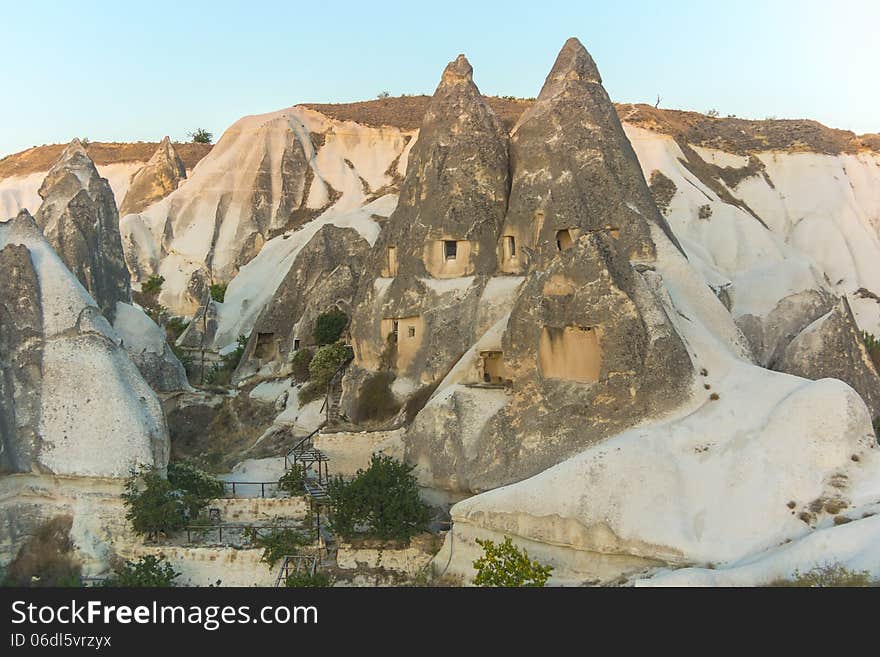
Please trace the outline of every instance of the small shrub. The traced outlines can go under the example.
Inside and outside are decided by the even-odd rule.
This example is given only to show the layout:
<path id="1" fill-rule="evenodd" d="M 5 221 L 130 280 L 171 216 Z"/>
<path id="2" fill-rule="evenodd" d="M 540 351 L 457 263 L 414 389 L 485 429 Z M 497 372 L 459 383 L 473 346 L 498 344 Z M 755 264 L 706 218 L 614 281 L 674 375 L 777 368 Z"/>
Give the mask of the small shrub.
<path id="1" fill-rule="evenodd" d="M 380 91 L 377 95 L 377 99 L 385 99 L 390 97 L 390 93 L 388 91 L 384 90 Z"/>
<path id="2" fill-rule="evenodd" d="M 313 337 L 317 345 L 327 345 L 337 342 L 348 324 L 348 315 L 338 309 L 334 309 L 330 311 L 322 314 L 317 317 L 313 331 Z"/>
<path id="3" fill-rule="evenodd" d="M 714 109 L 711 109 L 706 113 L 708 117 L 712 118 L 716 118 L 719 117 L 719 112 L 718 110 L 713 108 Z"/>
<path id="4" fill-rule="evenodd" d="M 303 403 L 307 403 L 324 395 L 328 384 L 340 366 L 344 364 L 351 356 L 350 348 L 337 342 L 320 347 L 316 352 L 309 365 L 309 383 L 299 391 L 299 400 Z"/>
<path id="5" fill-rule="evenodd" d="M 872 579 L 870 572 L 866 571 L 853 571 L 838 563 L 818 566 L 803 574 L 796 570 L 791 580 L 780 579 L 772 582 L 770 586 L 785 587 L 863 587 L 876 586 L 879 582 Z"/>
<path id="6" fill-rule="evenodd" d="M 350 482 L 338 477 L 331 479 L 328 490 L 333 510 L 331 524 L 334 530 L 344 538 L 349 539 L 358 533 L 384 540 L 407 540 L 425 529 L 430 518 L 429 510 L 420 497 L 418 485 L 412 473 L 413 467 L 382 454 L 372 454 L 370 466 L 365 470 L 359 470 Z"/>
<path id="7" fill-rule="evenodd" d="M 498 587 L 543 587 L 548 579 L 552 571 L 552 566 L 542 566 L 539 562 L 530 560 L 526 550 L 521 550 L 513 544 L 510 537 L 506 537 L 500 545 L 496 545 L 493 541 L 477 539 L 476 542 L 482 547 L 484 552 L 483 556 L 473 562 L 473 566 L 477 573 L 473 583 L 479 586 Z"/>
<path id="8" fill-rule="evenodd" d="M 222 356 L 220 363 L 215 363 L 205 375 L 204 382 L 209 385 L 229 386 L 232 374 L 238 366 L 243 355 L 248 342 L 248 337 L 244 335 L 239 335 L 236 348 L 229 353 Z"/>
<path id="9" fill-rule="evenodd" d="M 113 575 L 101 584 L 105 587 L 123 587 L 127 588 L 146 587 L 168 587 L 173 586 L 173 581 L 180 575 L 164 557 L 157 557 L 153 555 L 146 555 L 135 561 L 126 561 L 116 568 Z"/>
<path id="10" fill-rule="evenodd" d="M 260 560 L 272 567 L 285 556 L 297 554 L 298 548 L 312 543 L 311 537 L 298 530 L 288 528 L 286 529 L 276 529 L 264 536 L 253 535 L 253 544 L 257 547 L 263 547 L 263 554 Z"/>
<path id="11" fill-rule="evenodd" d="M 880 370 L 880 341 L 872 334 L 867 331 L 862 331 L 863 342 L 869 355 L 876 369 Z"/>
<path id="12" fill-rule="evenodd" d="M 194 466 L 185 463 L 168 465 L 168 479 L 162 477 L 154 466 L 143 466 L 138 470 L 132 472 L 126 482 L 122 497 L 127 508 L 126 517 L 130 520 L 135 533 L 154 536 L 160 533 L 165 534 L 178 530 L 197 517 L 212 500 L 223 495 L 223 484 Z"/>
<path id="13" fill-rule="evenodd" d="M 194 143 L 198 143 L 211 144 L 213 140 L 213 134 L 202 128 L 200 128 L 191 132 L 187 135 L 190 140 Z"/>
<path id="14" fill-rule="evenodd" d="M 225 294 L 228 287 L 228 283 L 221 282 L 210 285 L 210 293 L 211 297 L 215 302 L 219 303 L 223 303 L 225 299 Z"/>
<path id="15" fill-rule="evenodd" d="M 391 385 L 395 378 L 393 372 L 376 372 L 365 380 L 358 390 L 355 406 L 353 419 L 357 422 L 361 422 L 384 419 L 392 416 L 399 410 L 400 405 L 395 398 L 391 389 Z"/>
<path id="16" fill-rule="evenodd" d="M 154 275 L 149 277 L 147 281 L 142 284 L 141 289 L 143 293 L 151 295 L 158 294 L 161 290 L 165 280 L 163 276 L 158 275 Z"/>
<path id="17" fill-rule="evenodd" d="M 38 587 L 81 586 L 81 567 L 72 554 L 74 545 L 70 535 L 72 524 L 72 516 L 57 516 L 40 525 L 28 539 L 23 542 L 14 559 L 7 567 L 4 585 L 9 586 Z"/>
<path id="18" fill-rule="evenodd" d="M 285 586 L 291 588 L 325 588 L 331 586 L 332 582 L 330 576 L 326 573 L 319 571 L 313 574 L 309 573 L 295 573 L 287 577 L 285 581 Z"/>
<path id="19" fill-rule="evenodd" d="M 179 338 L 189 325 L 189 322 L 182 318 L 178 317 L 169 317 L 165 323 L 166 339 L 167 341 L 172 344 Z"/>
<path id="20" fill-rule="evenodd" d="M 704 204 L 699 207 L 698 212 L 698 218 L 701 220 L 709 220 L 712 215 L 712 207 L 708 204 Z"/>
<path id="21" fill-rule="evenodd" d="M 296 352 L 291 361 L 292 377 L 295 382 L 302 383 L 308 381 L 310 376 L 309 367 L 313 357 L 312 351 L 308 349 L 301 349 Z"/>
<path id="22" fill-rule="evenodd" d="M 278 483 L 281 490 L 293 496 L 302 494 L 304 490 L 303 484 L 306 478 L 305 467 L 303 464 L 294 464 L 291 468 L 284 473 L 279 479 Z"/>

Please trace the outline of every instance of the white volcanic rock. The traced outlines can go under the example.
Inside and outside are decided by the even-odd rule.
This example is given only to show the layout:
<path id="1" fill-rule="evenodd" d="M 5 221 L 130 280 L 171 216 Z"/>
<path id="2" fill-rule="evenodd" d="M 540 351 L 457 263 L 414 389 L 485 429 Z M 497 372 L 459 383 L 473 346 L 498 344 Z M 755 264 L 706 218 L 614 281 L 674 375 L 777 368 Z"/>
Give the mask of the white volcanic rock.
<path id="1" fill-rule="evenodd" d="M 5 286 L 12 282 L 20 287 L 4 290 L 4 319 L 0 327 L 7 345 L 11 339 L 16 351 L 2 354 L 3 393 L 0 411 L 11 434 L 3 436 L 3 469 L 9 472 L 35 472 L 75 476 L 124 477 L 132 466 L 143 462 L 164 468 L 168 458 L 168 434 L 160 403 L 120 344 L 120 338 L 99 311 L 93 299 L 55 253 L 31 217 L 26 212 L 0 226 L 0 254 L 17 254 L 14 263 L 15 271 L 0 271 Z M 36 320 L 28 330 L 16 324 L 24 295 L 29 301 L 28 317 Z M 30 377 L 19 376 L 22 371 L 9 367 L 11 360 L 30 370 Z M 28 343 L 14 342 L 24 329 L 30 331 Z M 26 349 L 24 361 L 14 361 Z M 21 408 L 28 412 L 22 416 L 18 412 Z"/>
<path id="2" fill-rule="evenodd" d="M 610 580 L 652 565 L 737 562 L 787 541 L 807 540 L 813 527 L 831 524 L 833 503 L 857 511 L 880 500 L 880 455 L 865 403 L 851 388 L 831 378 L 815 382 L 765 370 L 745 362 L 735 340 L 720 340 L 723 318 L 702 293 L 698 275 L 655 230 L 658 247 L 658 270 L 669 292 L 670 316 L 688 343 L 696 365 L 704 371 L 681 410 L 611 438 L 529 479 L 472 497 L 452 507 L 455 534 L 451 571 L 472 576 L 471 562 L 479 553 L 474 538 L 510 535 L 538 558 L 555 566 L 557 583 Z M 449 555 L 449 539 L 436 560 L 443 567 Z M 731 339 L 736 332 L 729 320 L 725 331 Z"/>
<path id="3" fill-rule="evenodd" d="M 370 128 L 351 122 L 333 121 L 316 112 L 296 107 L 264 115 L 245 117 L 230 127 L 180 188 L 142 212 L 123 217 L 121 225 L 128 263 L 136 279 L 159 273 L 166 279 L 158 301 L 176 313 L 192 314 L 210 282 L 229 281 L 274 237 L 302 225 L 329 208 L 338 214 L 359 209 L 378 196 L 402 173 L 405 162 L 404 152 L 413 135 L 395 128 Z"/>
<path id="4" fill-rule="evenodd" d="M 158 201 L 177 189 L 182 180 L 186 178 L 186 168 L 170 141 L 167 135 L 162 141 L 154 154 L 148 162 L 132 176 L 129 187 L 123 199 L 119 204 L 119 212 L 120 216 L 141 211 L 153 203 Z"/>

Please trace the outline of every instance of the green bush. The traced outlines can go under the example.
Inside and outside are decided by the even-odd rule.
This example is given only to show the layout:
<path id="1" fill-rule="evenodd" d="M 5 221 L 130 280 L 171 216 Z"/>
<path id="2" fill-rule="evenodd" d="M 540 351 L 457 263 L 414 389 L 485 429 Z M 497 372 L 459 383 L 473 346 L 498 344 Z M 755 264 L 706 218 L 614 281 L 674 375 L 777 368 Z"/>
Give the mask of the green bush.
<path id="1" fill-rule="evenodd" d="M 191 132 L 187 135 L 190 140 L 194 143 L 198 143 L 211 144 L 213 139 L 213 134 L 202 128 L 200 128 Z"/>
<path id="2" fill-rule="evenodd" d="M 133 588 L 138 587 L 168 587 L 173 586 L 173 582 L 180 574 L 162 557 L 157 557 L 153 555 L 142 556 L 138 561 L 126 561 L 114 571 L 114 575 L 108 578 L 101 585 L 105 587 Z"/>
<path id="3" fill-rule="evenodd" d="M 319 571 L 313 574 L 309 573 L 295 573 L 287 577 L 285 581 L 285 586 L 291 588 L 308 588 L 312 587 L 319 588 L 325 588 L 331 586 L 332 582 L 330 576 L 326 573 Z"/>
<path id="4" fill-rule="evenodd" d="M 348 315 L 338 309 L 334 309 L 322 314 L 317 317 L 313 331 L 313 337 L 317 345 L 327 345 L 337 342 L 348 324 Z"/>
<path id="5" fill-rule="evenodd" d="M 158 294 L 161 290 L 165 280 L 163 276 L 158 275 L 154 275 L 149 277 L 147 281 L 142 284 L 141 291 L 146 294 L 153 295 Z"/>
<path id="6" fill-rule="evenodd" d="M 527 551 L 521 550 L 514 545 L 509 537 L 505 537 L 504 541 L 499 546 L 490 540 L 475 539 L 478 545 L 482 546 L 484 552 L 483 556 L 473 562 L 473 566 L 477 573 L 473 583 L 479 586 L 496 587 L 543 587 L 552 572 L 552 567 L 542 566 L 539 562 L 530 560 Z"/>
<path id="7" fill-rule="evenodd" d="M 328 384 L 340 366 L 351 357 L 351 349 L 340 343 L 335 343 L 320 347 L 315 353 L 309 365 L 309 383 L 301 389 L 298 396 L 301 403 L 307 403 L 324 395 Z"/>
<path id="8" fill-rule="evenodd" d="M 163 478 L 154 466 L 142 466 L 138 471 L 133 471 L 126 481 L 122 497 L 127 508 L 126 517 L 130 520 L 135 533 L 154 536 L 160 533 L 166 534 L 180 529 L 197 517 L 211 501 L 223 495 L 223 484 L 194 466 L 187 464 L 169 464 L 169 478 Z"/>
<path id="9" fill-rule="evenodd" d="M 303 464 L 293 464 L 290 469 L 285 472 L 279 479 L 278 483 L 281 490 L 293 496 L 302 494 L 304 491 L 304 482 L 306 478 L 305 467 Z"/>
<path id="10" fill-rule="evenodd" d="M 310 376 L 309 367 L 313 357 L 312 351 L 308 349 L 300 349 L 295 354 L 291 361 L 292 377 L 295 381 L 300 383 L 308 381 Z"/>
<path id="11" fill-rule="evenodd" d="M 257 547 L 263 547 L 263 554 L 260 560 L 272 567 L 285 556 L 297 554 L 298 548 L 311 544 L 313 540 L 308 534 L 294 529 L 283 529 L 279 528 L 264 536 L 258 536 L 254 533 L 252 542 Z"/>
<path id="12" fill-rule="evenodd" d="M 779 579 L 773 582 L 770 586 L 783 587 L 869 587 L 879 585 L 880 581 L 874 580 L 869 571 L 856 571 L 850 570 L 838 563 L 818 566 L 803 574 L 796 570 L 792 579 L 788 580 Z"/>
<path id="13" fill-rule="evenodd" d="M 346 540 L 360 534 L 386 540 L 406 540 L 426 529 L 430 516 L 429 509 L 420 498 L 418 485 L 412 472 L 414 468 L 383 454 L 372 454 L 370 466 L 365 470 L 359 470 L 351 482 L 338 477 L 330 480 L 329 491 L 333 513 L 331 524 L 334 530 Z"/>
<path id="14" fill-rule="evenodd" d="M 248 342 L 248 337 L 244 335 L 239 335 L 236 348 L 229 353 L 222 356 L 219 363 L 215 363 L 205 375 L 204 383 L 211 385 L 229 386 L 232 374 L 238 366 L 243 355 Z"/>
<path id="15" fill-rule="evenodd" d="M 880 341 L 872 334 L 867 331 L 863 331 L 862 335 L 864 344 L 869 355 L 873 363 L 878 370 L 880 370 Z"/>
<path id="16" fill-rule="evenodd" d="M 214 301 L 219 303 L 223 303 L 225 299 L 225 294 L 229 283 L 220 282 L 210 285 L 210 293 L 211 297 Z"/>
<path id="17" fill-rule="evenodd" d="M 400 405 L 395 398 L 391 389 L 391 385 L 396 377 L 390 372 L 384 371 L 375 373 L 365 380 L 358 390 L 353 416 L 354 422 L 361 422 L 384 419 L 392 416 L 400 409 Z"/>

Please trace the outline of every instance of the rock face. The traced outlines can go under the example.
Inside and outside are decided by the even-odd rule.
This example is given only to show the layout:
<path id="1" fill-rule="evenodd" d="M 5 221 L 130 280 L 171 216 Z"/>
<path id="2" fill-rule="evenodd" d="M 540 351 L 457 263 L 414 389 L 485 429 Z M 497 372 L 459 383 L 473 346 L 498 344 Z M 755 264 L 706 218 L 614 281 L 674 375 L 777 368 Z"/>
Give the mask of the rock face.
<path id="1" fill-rule="evenodd" d="M 874 365 L 864 346 L 861 335 L 847 300 L 843 296 L 830 311 L 802 330 L 787 346 L 775 369 L 808 379 L 836 378 L 846 382 L 860 394 L 871 412 L 872 419 L 880 416 L 880 378 Z"/>
<path id="2" fill-rule="evenodd" d="M 62 260 L 93 297 L 102 313 L 112 322 L 115 315 L 116 302 L 130 302 L 130 276 L 125 263 L 119 229 L 119 220 L 115 199 L 107 181 L 99 176 L 94 164 L 79 141 L 74 139 L 49 172 L 38 193 L 43 200 L 35 219 L 49 242 Z"/>
<path id="3" fill-rule="evenodd" d="M 480 327 L 480 300 L 489 277 L 497 268 L 496 247 L 507 199 L 508 178 L 507 135 L 473 83 L 471 66 L 462 55 L 448 65 L 427 110 L 417 141 L 410 154 L 397 208 L 385 224 L 367 267 L 371 275 L 361 285 L 351 330 L 356 357 L 354 373 L 386 368 L 413 388 L 439 381 L 488 326 Z"/>
<path id="4" fill-rule="evenodd" d="M 129 188 L 119 208 L 119 216 L 140 212 L 150 205 L 162 199 L 175 190 L 186 177 L 186 168 L 170 141 L 170 138 L 166 136 L 153 156 L 132 178 Z"/>
<path id="5" fill-rule="evenodd" d="M 651 269 L 658 238 L 675 249 L 588 53 L 576 40 L 567 42 L 536 103 L 515 128 L 507 161 L 505 134 L 471 80 L 471 70 L 463 56 L 447 66 L 410 156 L 398 206 L 383 229 L 368 271 L 382 270 L 382 277 L 363 283 L 351 331 L 357 360 L 345 383 L 350 411 L 359 386 L 372 371 L 387 370 L 396 377 L 392 390 L 406 398 L 418 388 L 423 399 L 439 386 L 405 434 L 406 456 L 425 486 L 457 494 L 486 490 L 531 476 L 616 433 L 683 403 L 695 372 L 685 346 L 667 317 L 662 280 Z"/>
<path id="6" fill-rule="evenodd" d="M 113 327 L 120 336 L 122 344 L 148 384 L 157 392 L 170 392 L 190 389 L 185 369 L 167 342 L 164 330 L 158 326 L 139 308 L 130 304 L 118 303 Z"/>
<path id="7" fill-rule="evenodd" d="M 541 266 L 553 259 L 558 251 L 568 248 L 583 234 L 600 232 L 609 234 L 620 242 L 619 251 L 631 259 L 650 261 L 655 256 L 648 226 L 660 226 L 672 242 L 676 241 L 656 207 L 642 175 L 638 160 L 624 132 L 592 57 L 577 39 L 571 38 L 564 45 L 534 105 L 523 114 L 511 132 L 510 155 L 512 174 L 509 205 L 500 246 L 503 272 L 524 273 L 532 266 Z"/>
<path id="8" fill-rule="evenodd" d="M 370 245 L 353 230 L 327 225 L 320 229 L 302 249 L 270 302 L 258 317 L 234 378 L 240 380 L 257 373 L 269 376 L 280 376 L 289 373 L 289 362 L 297 349 L 315 344 L 312 336 L 315 321 L 319 315 L 335 308 L 350 313 L 360 279 L 363 274 Z"/>
<path id="9" fill-rule="evenodd" d="M 4 282 L 0 300 L 0 344 L 4 346 L 0 360 L 0 426 L 4 427 L 2 469 L 4 473 L 27 472 L 76 476 L 124 477 L 131 466 L 142 462 L 164 468 L 168 458 L 168 435 L 159 401 L 122 348 L 118 334 L 111 328 L 91 297 L 54 252 L 31 217 L 25 212 L 0 227 L 0 279 Z"/>

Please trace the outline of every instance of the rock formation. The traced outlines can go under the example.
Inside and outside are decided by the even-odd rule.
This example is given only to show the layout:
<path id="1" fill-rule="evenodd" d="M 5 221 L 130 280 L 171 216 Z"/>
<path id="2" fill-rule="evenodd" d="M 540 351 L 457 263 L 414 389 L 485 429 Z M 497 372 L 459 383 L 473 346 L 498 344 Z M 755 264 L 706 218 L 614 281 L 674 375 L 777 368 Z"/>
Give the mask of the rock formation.
<path id="1" fill-rule="evenodd" d="M 130 276 L 125 263 L 119 229 L 119 220 L 115 199 L 107 181 L 99 176 L 95 167 L 79 140 L 74 138 L 49 172 L 39 191 L 43 202 L 35 216 L 37 223 L 60 258 L 94 298 L 100 310 L 111 322 L 114 318 L 116 302 L 130 302 Z"/>
<path id="2" fill-rule="evenodd" d="M 355 373 L 389 368 L 409 390 L 438 381 L 497 317 L 487 322 L 481 301 L 489 276 L 497 270 L 496 246 L 506 204 L 508 184 L 507 135 L 472 81 L 472 67 L 462 55 L 447 66 L 427 110 L 417 141 L 410 154 L 397 208 L 387 221 L 373 251 L 359 295 L 351 329 L 356 358 Z M 357 378 L 350 378 L 352 389 Z"/>
<path id="3" fill-rule="evenodd" d="M 629 258 L 650 261 L 655 254 L 648 228 L 649 224 L 660 226 L 670 239 L 675 239 L 656 207 L 642 175 L 637 158 L 625 134 L 591 56 L 577 39 L 571 38 L 563 47 L 534 105 L 524 112 L 511 132 L 510 149 L 512 173 L 509 205 L 500 246 L 503 272 L 525 273 L 531 265 L 543 266 L 561 250 L 568 248 L 584 233 L 607 232 L 620 242 L 619 250 Z"/>
<path id="4" fill-rule="evenodd" d="M 4 473 L 27 472 L 75 476 L 125 477 L 133 464 L 145 463 L 164 468 L 168 457 L 168 435 L 159 401 L 121 347 L 120 340 L 88 294 L 51 248 L 31 216 L 25 212 L 0 227 L 0 278 L 3 282 L 0 305 L 0 343 L 4 347 L 0 359 L 0 425 L 4 430 L 0 467 Z"/>
<path id="5" fill-rule="evenodd" d="M 315 344 L 312 336 L 315 321 L 319 315 L 335 308 L 350 313 L 359 282 L 364 272 L 365 262 L 370 245 L 353 230 L 327 225 L 320 229 L 302 249 L 269 303 L 258 317 L 235 375 L 235 380 L 241 380 L 258 372 L 265 376 L 280 376 L 289 373 L 289 362 L 297 350 Z"/>
<path id="6" fill-rule="evenodd" d="M 863 343 L 862 337 L 854 318 L 848 301 L 843 296 L 830 310 L 803 329 L 786 347 L 781 357 L 774 365 L 774 369 L 809 379 L 835 378 L 846 382 L 859 393 L 871 412 L 872 419 L 880 416 L 880 377 Z"/>
<path id="7" fill-rule="evenodd" d="M 148 384 L 158 392 L 170 392 L 190 389 L 185 369 L 167 341 L 165 330 L 157 325 L 139 308 L 130 304 L 118 303 L 113 328 L 120 336 L 122 344 Z"/>
<path id="8" fill-rule="evenodd" d="M 694 371 L 685 346 L 670 323 L 658 295 L 664 294 L 661 282 L 646 267 L 656 251 L 650 227 L 666 228 L 659 216 L 587 51 L 574 39 L 564 46 L 535 106 L 524 115 L 511 140 L 512 192 L 496 264 L 503 270 L 527 273 L 505 320 L 497 327 L 499 337 L 483 339 L 463 360 L 477 363 L 478 376 L 459 378 L 455 385 L 443 385 L 406 433 L 406 457 L 416 468 L 423 484 L 456 492 L 485 490 L 530 476 L 631 425 L 680 405 Z M 581 161 L 573 152 L 591 154 Z M 431 216 L 417 213 L 424 224 Z M 641 261 L 636 270 L 629 258 Z M 557 233 L 567 231 L 562 244 Z M 614 230 L 601 229 L 608 221 Z"/>
<path id="9" fill-rule="evenodd" d="M 132 178 L 129 188 L 119 208 L 120 216 L 139 212 L 173 192 L 186 177 L 186 168 L 170 141 L 170 138 L 166 136 L 153 156 Z"/>

